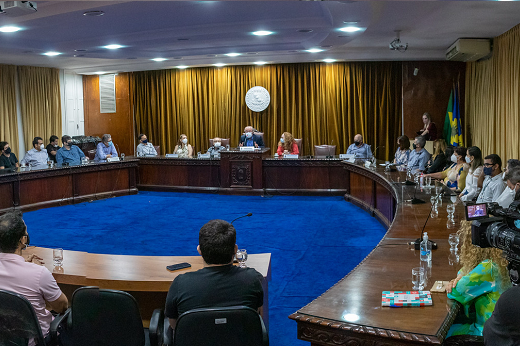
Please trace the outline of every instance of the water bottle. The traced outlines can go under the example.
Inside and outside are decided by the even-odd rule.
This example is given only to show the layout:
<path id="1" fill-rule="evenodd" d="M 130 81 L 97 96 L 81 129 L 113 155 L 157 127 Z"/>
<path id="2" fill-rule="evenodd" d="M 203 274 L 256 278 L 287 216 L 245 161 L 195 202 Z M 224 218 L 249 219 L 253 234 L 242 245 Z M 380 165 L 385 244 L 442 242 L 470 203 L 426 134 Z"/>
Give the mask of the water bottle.
<path id="1" fill-rule="evenodd" d="M 424 174 L 421 173 L 419 181 L 420 181 L 420 187 L 421 189 L 424 185 Z"/>
<path id="2" fill-rule="evenodd" d="M 423 261 L 431 262 L 431 257 L 432 259 L 431 252 L 431 243 L 428 242 L 428 237 L 427 232 L 424 232 L 423 239 L 421 243 L 420 244 L 420 260 Z"/>

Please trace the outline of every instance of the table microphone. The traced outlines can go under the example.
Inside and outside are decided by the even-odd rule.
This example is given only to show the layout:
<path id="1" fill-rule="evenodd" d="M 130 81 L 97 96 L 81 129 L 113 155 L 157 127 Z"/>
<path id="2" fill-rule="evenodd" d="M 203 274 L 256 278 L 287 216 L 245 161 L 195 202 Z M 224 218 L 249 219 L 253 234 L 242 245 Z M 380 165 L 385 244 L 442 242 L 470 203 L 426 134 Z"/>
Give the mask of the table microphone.
<path id="1" fill-rule="evenodd" d="M 432 211 L 434 207 L 433 203 L 432 205 L 428 216 L 424 224 L 420 234 L 420 238 L 419 238 L 414 241 L 409 243 L 410 245 L 414 245 L 415 250 L 419 250 L 420 249 L 420 245 L 423 240 L 423 236 L 424 230 L 429 219 L 430 219 Z M 428 238 L 428 243 L 431 243 L 432 249 L 437 249 L 437 243 L 429 239 Z M 441 197 L 444 192 L 442 191 L 437 195 L 435 197 L 435 203 Z"/>
<path id="2" fill-rule="evenodd" d="M 425 201 L 420 199 L 416 198 L 417 187 L 417 183 L 415 186 L 414 195 L 412 199 L 411 200 L 411 204 L 422 204 L 426 203 Z"/>
<path id="3" fill-rule="evenodd" d="M 232 223 L 239 219 L 246 217 L 248 217 L 252 216 L 252 213 L 248 213 L 248 214 L 235 218 L 230 224 L 234 224 Z"/>

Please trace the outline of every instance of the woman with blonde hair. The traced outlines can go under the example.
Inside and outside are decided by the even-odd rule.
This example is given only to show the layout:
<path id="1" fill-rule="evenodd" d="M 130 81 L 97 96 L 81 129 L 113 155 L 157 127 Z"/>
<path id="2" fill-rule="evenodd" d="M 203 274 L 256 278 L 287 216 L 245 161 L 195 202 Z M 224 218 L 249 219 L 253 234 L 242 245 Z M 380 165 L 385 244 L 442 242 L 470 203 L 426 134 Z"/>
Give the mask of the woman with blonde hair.
<path id="1" fill-rule="evenodd" d="M 285 131 L 282 135 L 278 144 L 277 154 L 281 156 L 281 155 L 288 154 L 298 155 L 299 154 L 299 150 L 297 145 L 291 133 Z"/>
<path id="2" fill-rule="evenodd" d="M 447 158 L 445 154 L 447 147 L 447 145 L 444 139 L 438 139 L 434 141 L 433 145 L 434 151 L 433 149 L 433 154 L 430 160 L 430 164 L 426 172 L 428 174 L 435 173 L 443 171 L 445 167 L 447 162 Z"/>
<path id="3" fill-rule="evenodd" d="M 437 131 L 436 126 L 434 122 L 432 122 L 431 115 L 427 112 L 425 112 L 422 117 L 423 124 L 423 128 L 419 131 L 417 131 L 417 135 L 423 136 L 429 141 L 433 141 L 437 139 Z"/>
<path id="4" fill-rule="evenodd" d="M 489 318 L 500 295 L 511 286 L 507 267 L 508 263 L 502 254 L 502 250 L 495 248 L 481 248 L 472 244 L 471 229 L 471 221 L 462 221 L 458 234 L 462 243 L 460 261 L 461 267 L 456 278 L 450 281 L 446 288 L 449 298 L 457 301 L 462 304 L 464 316 L 457 317 L 450 329 L 447 336 L 456 335 L 482 335 L 484 323 Z"/>
<path id="5" fill-rule="evenodd" d="M 178 154 L 179 159 L 180 158 L 192 158 L 193 152 L 192 145 L 188 144 L 188 140 L 186 135 L 182 133 L 174 149 L 174 154 Z"/>

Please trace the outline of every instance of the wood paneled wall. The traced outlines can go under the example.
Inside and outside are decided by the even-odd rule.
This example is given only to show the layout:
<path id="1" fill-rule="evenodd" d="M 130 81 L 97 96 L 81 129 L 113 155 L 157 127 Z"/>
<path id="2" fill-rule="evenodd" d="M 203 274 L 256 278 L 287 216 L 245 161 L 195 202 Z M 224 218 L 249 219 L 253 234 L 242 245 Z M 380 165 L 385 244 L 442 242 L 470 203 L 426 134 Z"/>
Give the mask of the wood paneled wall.
<path id="1" fill-rule="evenodd" d="M 115 76 L 116 86 L 116 113 L 100 113 L 99 76 L 83 76 L 84 105 L 85 127 L 85 135 L 102 137 L 103 134 L 107 133 L 112 135 L 113 142 L 119 147 L 118 152 L 128 155 L 133 155 L 135 151 L 135 139 L 133 113 L 130 99 L 129 88 L 129 73 L 121 73 Z"/>
<path id="2" fill-rule="evenodd" d="M 453 83 L 458 80 L 460 84 L 460 91 L 461 101 L 460 106 L 461 116 L 463 119 L 464 113 L 464 93 L 466 64 L 462 62 L 438 61 L 412 61 L 408 62 L 403 62 L 403 114 L 404 134 L 411 138 L 415 137 L 417 131 L 421 129 L 423 125 L 422 120 L 422 113 L 429 112 L 437 127 L 439 138 L 442 134 L 447 107 Z M 414 77 L 414 68 L 419 68 L 417 75 Z"/>

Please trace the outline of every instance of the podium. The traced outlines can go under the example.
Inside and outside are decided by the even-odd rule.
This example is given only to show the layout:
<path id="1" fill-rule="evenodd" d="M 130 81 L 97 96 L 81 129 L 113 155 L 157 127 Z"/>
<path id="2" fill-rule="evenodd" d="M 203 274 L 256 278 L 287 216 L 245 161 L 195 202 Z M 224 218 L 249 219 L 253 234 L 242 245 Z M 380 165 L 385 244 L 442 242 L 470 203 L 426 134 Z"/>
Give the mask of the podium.
<path id="1" fill-rule="evenodd" d="M 242 151 L 234 149 L 227 151 L 221 151 L 220 156 L 221 187 L 231 189 L 249 189 L 261 190 L 263 186 L 263 180 L 262 159 L 269 156 L 270 148 L 263 148 L 253 151 Z"/>

